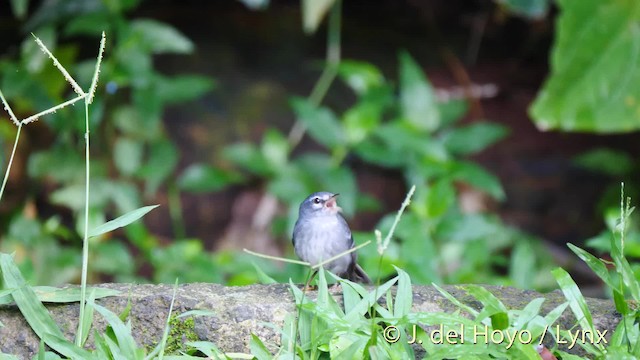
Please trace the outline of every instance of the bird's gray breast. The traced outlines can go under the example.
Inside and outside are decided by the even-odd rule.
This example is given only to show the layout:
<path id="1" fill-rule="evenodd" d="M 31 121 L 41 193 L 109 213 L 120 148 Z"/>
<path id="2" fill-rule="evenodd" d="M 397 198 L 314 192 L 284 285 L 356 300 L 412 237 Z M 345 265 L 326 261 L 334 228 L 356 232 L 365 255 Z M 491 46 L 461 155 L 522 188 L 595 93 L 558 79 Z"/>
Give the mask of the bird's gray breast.
<path id="1" fill-rule="evenodd" d="M 314 265 L 324 260 L 332 257 L 351 248 L 353 244 L 350 231 L 346 222 L 339 214 L 335 216 L 322 216 L 314 217 L 302 220 L 298 219 L 294 228 L 293 238 L 296 255 L 301 259 Z M 339 258 L 323 266 L 328 270 L 338 275 L 346 273 L 352 260 L 351 253 Z"/>

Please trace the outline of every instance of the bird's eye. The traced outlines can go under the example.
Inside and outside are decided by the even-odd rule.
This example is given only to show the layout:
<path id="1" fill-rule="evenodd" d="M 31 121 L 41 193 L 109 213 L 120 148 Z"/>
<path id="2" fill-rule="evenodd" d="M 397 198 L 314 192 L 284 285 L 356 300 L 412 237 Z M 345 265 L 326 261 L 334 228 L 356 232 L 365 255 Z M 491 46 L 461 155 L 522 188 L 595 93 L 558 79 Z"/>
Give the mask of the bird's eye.
<path id="1" fill-rule="evenodd" d="M 322 203 L 321 202 L 321 201 L 320 199 L 316 197 L 316 198 L 313 199 L 313 203 L 318 204 Z"/>

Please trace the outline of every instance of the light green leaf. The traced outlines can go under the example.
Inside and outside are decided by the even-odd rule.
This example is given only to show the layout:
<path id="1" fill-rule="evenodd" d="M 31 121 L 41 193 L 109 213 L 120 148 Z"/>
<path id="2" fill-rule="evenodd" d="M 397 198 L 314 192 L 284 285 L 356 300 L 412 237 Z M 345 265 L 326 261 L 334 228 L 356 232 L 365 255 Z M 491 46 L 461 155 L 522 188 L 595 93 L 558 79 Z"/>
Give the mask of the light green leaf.
<path id="1" fill-rule="evenodd" d="M 432 131 L 438 128 L 440 124 L 440 116 L 434 92 L 432 86 L 419 66 L 408 53 L 404 52 L 400 54 L 400 103 L 403 116 L 412 124 L 419 129 Z"/>
<path id="2" fill-rule="evenodd" d="M 379 87 L 384 84 L 384 77 L 378 68 L 369 63 L 352 60 L 343 60 L 339 65 L 338 70 L 338 74 L 349 87 L 358 95 L 363 95 L 373 88 Z"/>
<path id="3" fill-rule="evenodd" d="M 559 0 L 555 2 L 561 8 L 556 27 L 556 35 L 551 57 L 551 74 L 530 109 L 530 114 L 539 128 L 545 130 L 557 129 L 569 131 L 584 131 L 600 133 L 627 132 L 640 128 L 640 2 L 633 0 L 607 1 L 594 0 Z"/>
<path id="4" fill-rule="evenodd" d="M 143 145 L 141 141 L 137 141 L 129 138 L 120 137 L 115 141 L 113 154 L 114 158 L 114 163 L 122 175 L 131 175 L 141 166 L 143 151 Z"/>
<path id="5" fill-rule="evenodd" d="M 141 46 L 145 46 L 149 48 L 151 52 L 156 54 L 167 53 L 187 54 L 193 52 L 194 46 L 190 40 L 176 29 L 170 25 L 153 20 L 147 19 L 139 19 L 130 21 L 131 31 L 141 37 L 139 42 Z"/>
<path id="6" fill-rule="evenodd" d="M 595 333 L 593 326 L 593 322 L 592 317 L 585 299 L 578 287 L 568 273 L 563 268 L 557 268 L 551 271 L 552 273 L 569 303 L 569 305 L 575 317 L 578 321 L 583 331 L 584 330 L 589 330 L 593 333 Z"/>
<path id="7" fill-rule="evenodd" d="M 46 286 L 37 286 L 32 288 L 41 302 L 52 303 L 63 303 L 78 302 L 81 300 L 80 295 L 80 287 L 59 288 Z M 117 295 L 121 293 L 119 291 L 111 289 L 101 288 L 87 287 L 87 292 L 93 292 L 94 299 L 97 299 Z"/>
<path id="8" fill-rule="evenodd" d="M 166 77 L 158 75 L 155 79 L 155 89 L 159 98 L 166 104 L 172 104 L 196 100 L 213 89 L 215 85 L 213 80 L 202 75 L 179 75 L 171 77 Z"/>
<path id="9" fill-rule="evenodd" d="M 123 227 L 137 220 L 160 205 L 153 205 L 151 206 L 146 206 L 132 211 L 119 217 L 93 229 L 93 230 L 89 232 L 89 237 L 94 237 L 114 230 L 118 228 Z"/>
<path id="10" fill-rule="evenodd" d="M 443 135 L 443 139 L 445 147 L 454 154 L 461 155 L 467 155 L 479 152 L 505 137 L 508 131 L 506 127 L 501 124 L 479 121 L 453 129 Z"/>
<path id="11" fill-rule="evenodd" d="M 286 137 L 276 129 L 270 129 L 265 132 L 262 142 L 261 147 L 262 154 L 264 158 L 274 170 L 281 169 L 286 166 L 290 150 L 290 146 Z"/>
<path id="12" fill-rule="evenodd" d="M 293 98 L 291 101 L 292 106 L 299 120 L 303 122 L 307 129 L 309 134 L 317 141 L 321 144 L 329 148 L 345 143 L 344 134 L 341 125 L 336 116 L 330 109 L 323 107 L 315 107 L 309 100 L 301 98 Z"/>
<path id="13" fill-rule="evenodd" d="M 413 295 L 411 288 L 411 280 L 408 274 L 404 271 L 398 267 L 394 266 L 398 274 L 398 282 L 393 313 L 394 317 L 399 318 L 408 315 L 411 310 Z"/>
<path id="14" fill-rule="evenodd" d="M 270 360 L 274 357 L 269 351 L 262 341 L 256 335 L 252 333 L 251 336 L 250 344 L 251 353 L 259 360 Z"/>
<path id="15" fill-rule="evenodd" d="M 219 190 L 231 184 L 239 182 L 242 178 L 240 175 L 234 172 L 217 168 L 204 164 L 192 164 L 184 170 L 178 179 L 178 185 L 181 190 L 196 193 L 211 192 Z"/>
<path id="16" fill-rule="evenodd" d="M 453 177 L 457 180 L 463 181 L 472 186 L 487 193 L 497 200 L 504 200 L 506 196 L 498 178 L 482 167 L 472 162 L 457 162 L 452 166 L 453 170 Z"/>

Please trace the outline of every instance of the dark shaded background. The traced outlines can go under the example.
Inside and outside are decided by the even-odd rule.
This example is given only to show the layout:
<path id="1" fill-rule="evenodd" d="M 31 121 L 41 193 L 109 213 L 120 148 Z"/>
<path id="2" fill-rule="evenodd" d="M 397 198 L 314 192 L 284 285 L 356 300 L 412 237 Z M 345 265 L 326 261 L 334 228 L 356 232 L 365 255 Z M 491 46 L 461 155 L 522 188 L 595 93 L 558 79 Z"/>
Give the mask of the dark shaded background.
<path id="1" fill-rule="evenodd" d="M 606 185 L 624 179 L 612 179 L 572 166 L 572 157 L 595 146 L 606 146 L 636 152 L 639 146 L 633 135 L 596 135 L 540 132 L 527 116 L 527 108 L 540 88 L 548 71 L 547 61 L 553 39 L 555 8 L 544 19 L 532 20 L 512 16 L 493 1 L 439 0 L 422 1 L 416 0 L 349 0 L 343 2 L 342 57 L 370 62 L 379 67 L 389 79 L 396 79 L 397 53 L 405 48 L 422 66 L 436 88 L 447 90 L 466 84 L 465 76 L 476 84 L 495 84 L 499 90 L 496 96 L 475 102 L 466 121 L 483 118 L 504 124 L 511 129 L 511 136 L 474 159 L 501 178 L 508 198 L 503 204 L 486 203 L 487 207 L 497 210 L 508 223 L 538 235 L 560 249 L 565 242 L 580 243 L 604 228 L 598 203 Z M 266 127 L 275 126 L 286 132 L 295 120 L 287 102 L 290 96 L 306 96 L 319 75 L 325 51 L 325 25 L 314 34 L 306 36 L 302 30 L 300 1 L 273 1 L 265 11 L 251 11 L 238 1 L 164 1 L 145 1 L 132 16 L 154 18 L 174 26 L 195 42 L 198 51 L 192 56 L 165 55 L 157 58 L 157 67 L 168 74 L 187 73 L 207 74 L 217 82 L 217 89 L 193 104 L 172 107 L 164 116 L 167 129 L 180 148 L 180 169 L 194 162 L 221 164 L 220 150 L 226 144 L 242 140 L 258 141 Z M 214 249 L 231 221 L 246 214 L 260 197 L 261 183 L 236 186 L 216 194 L 182 196 L 187 235 L 203 239 L 209 249 Z M 352 222 L 354 229 L 371 230 L 382 213 L 396 210 L 406 191 L 399 173 L 368 167 L 357 162 L 350 164 L 356 169 L 361 190 L 375 195 L 386 205 L 385 211 L 375 214 L 359 214 Z M 21 38 L 20 31 L 5 2 L 2 6 L 0 49 L 5 52 L 17 51 L 13 40 Z M 335 82 L 324 103 L 338 111 L 347 107 L 355 98 L 345 86 Z M 171 240 L 172 235 L 167 209 L 150 213 L 146 221 L 154 231 Z M 307 138 L 297 151 L 318 147 Z"/>

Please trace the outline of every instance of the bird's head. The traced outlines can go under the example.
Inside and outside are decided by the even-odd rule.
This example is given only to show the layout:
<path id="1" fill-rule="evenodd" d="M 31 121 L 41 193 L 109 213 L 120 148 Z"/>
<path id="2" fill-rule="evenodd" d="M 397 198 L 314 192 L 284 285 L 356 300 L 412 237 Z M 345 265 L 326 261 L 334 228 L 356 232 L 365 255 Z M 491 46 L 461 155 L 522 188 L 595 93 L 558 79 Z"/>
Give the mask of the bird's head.
<path id="1" fill-rule="evenodd" d="M 336 194 L 328 192 L 316 192 L 307 197 L 302 203 L 299 210 L 300 215 L 334 215 L 341 211 L 341 209 L 337 204 L 336 198 L 340 194 Z"/>

